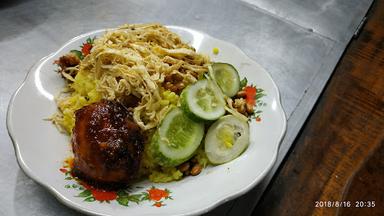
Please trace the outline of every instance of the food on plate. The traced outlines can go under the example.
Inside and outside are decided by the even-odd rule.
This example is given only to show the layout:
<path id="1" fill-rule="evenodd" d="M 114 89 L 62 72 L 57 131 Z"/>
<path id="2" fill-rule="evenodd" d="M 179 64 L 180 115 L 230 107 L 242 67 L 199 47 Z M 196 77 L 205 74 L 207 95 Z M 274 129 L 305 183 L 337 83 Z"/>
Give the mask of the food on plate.
<path id="1" fill-rule="evenodd" d="M 208 56 L 196 52 L 194 48 L 181 40 L 179 36 L 160 24 L 138 24 L 134 25 L 124 25 L 118 28 L 106 31 L 103 35 L 88 39 L 82 45 L 80 50 L 72 50 L 54 62 L 58 67 L 58 72 L 66 82 L 66 86 L 56 100 L 59 111 L 51 118 L 59 129 L 71 136 L 74 158 L 72 172 L 77 178 L 99 187 L 114 185 L 126 185 L 137 179 L 148 178 L 154 182 L 167 182 L 177 180 L 189 175 L 196 176 L 209 164 L 219 164 L 231 161 L 240 155 L 249 146 L 249 122 L 253 119 L 260 120 L 260 108 L 263 104 L 259 99 L 264 95 L 263 90 L 247 83 L 246 77 L 242 81 L 235 67 L 227 63 L 212 62 Z"/>

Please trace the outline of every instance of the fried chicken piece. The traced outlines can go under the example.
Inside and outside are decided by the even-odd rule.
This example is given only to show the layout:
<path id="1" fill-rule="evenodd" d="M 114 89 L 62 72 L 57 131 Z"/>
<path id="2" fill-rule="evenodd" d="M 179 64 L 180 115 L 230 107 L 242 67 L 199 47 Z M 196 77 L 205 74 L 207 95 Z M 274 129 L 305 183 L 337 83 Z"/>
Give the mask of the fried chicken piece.
<path id="1" fill-rule="evenodd" d="M 60 67 L 58 71 L 63 77 L 67 79 L 68 78 L 64 76 L 63 73 L 69 67 L 74 67 L 80 64 L 80 60 L 78 56 L 75 54 L 71 52 L 59 58 L 59 59 L 54 61 L 54 64 L 56 64 Z M 76 76 L 76 71 L 69 71 L 69 75 L 73 78 Z"/>
<path id="2" fill-rule="evenodd" d="M 79 178 L 94 186 L 101 188 L 113 188 L 125 186 L 131 182 L 137 176 L 144 147 L 144 137 L 140 128 L 132 119 L 127 109 L 117 102 L 103 100 L 103 101 L 86 106 L 76 112 L 76 119 L 75 126 L 73 130 L 72 144 L 74 156 L 73 174 Z"/>

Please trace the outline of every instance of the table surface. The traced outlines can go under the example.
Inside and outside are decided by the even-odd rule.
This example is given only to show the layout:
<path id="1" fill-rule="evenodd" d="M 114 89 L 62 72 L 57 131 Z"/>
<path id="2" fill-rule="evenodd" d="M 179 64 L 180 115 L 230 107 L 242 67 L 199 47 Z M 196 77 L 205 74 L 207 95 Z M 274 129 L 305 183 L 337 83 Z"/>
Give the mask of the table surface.
<path id="1" fill-rule="evenodd" d="M 384 215 L 384 98 L 384 0 L 377 0 L 373 5 L 367 17 L 367 22 L 357 39 L 352 41 L 339 63 L 330 81 L 302 131 L 295 143 L 293 149 L 269 186 L 254 211 L 258 215 L 276 216 L 281 215 L 337 215 L 341 216 L 364 215 L 375 216 Z M 342 205 L 336 206 L 337 202 L 344 201 Z"/>
<path id="2" fill-rule="evenodd" d="M 0 166 L 0 191 L 2 195 L 0 205 L 0 215 L 76 215 L 77 213 L 59 203 L 43 188 L 24 175 L 17 165 L 12 145 L 7 133 L 5 123 L 7 106 L 11 95 L 22 82 L 29 68 L 42 57 L 56 50 L 70 38 L 89 31 L 129 23 L 158 22 L 169 25 L 179 25 L 196 29 L 237 45 L 247 54 L 267 69 L 275 81 L 281 92 L 282 102 L 288 121 L 287 133 L 281 145 L 276 165 L 262 182 L 247 194 L 223 205 L 208 213 L 208 215 L 246 215 L 251 213 L 253 208 L 289 149 L 325 85 L 344 50 L 372 2 L 372 0 L 342 0 L 338 1 L 328 0 L 293 0 L 289 1 L 279 0 L 221 0 L 206 1 L 170 0 L 166 1 L 148 0 L 139 1 L 127 0 L 105 1 L 89 0 L 75 1 L 25 0 L 8 0 L 0 4 L 0 93 Z"/>

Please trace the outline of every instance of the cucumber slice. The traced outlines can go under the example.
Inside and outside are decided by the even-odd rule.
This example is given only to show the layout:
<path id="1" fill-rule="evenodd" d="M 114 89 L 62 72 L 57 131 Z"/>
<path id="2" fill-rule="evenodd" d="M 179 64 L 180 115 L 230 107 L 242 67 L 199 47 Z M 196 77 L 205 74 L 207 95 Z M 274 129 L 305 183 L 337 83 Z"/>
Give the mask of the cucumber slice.
<path id="1" fill-rule="evenodd" d="M 185 113 L 191 118 L 195 120 L 215 120 L 224 115 L 225 113 L 225 102 L 222 94 L 216 85 L 212 81 L 208 80 L 201 80 L 183 90 L 181 97 L 181 106 Z"/>
<path id="2" fill-rule="evenodd" d="M 247 122 L 240 119 L 232 115 L 226 115 L 217 121 L 209 128 L 205 138 L 205 151 L 208 158 L 211 163 L 216 164 L 220 164 L 228 162 L 236 158 L 246 149 L 249 144 L 249 126 Z"/>
<path id="3" fill-rule="evenodd" d="M 214 79 L 221 89 L 226 96 L 231 97 L 235 96 L 236 94 L 240 89 L 240 80 L 239 75 L 237 71 L 232 65 L 225 63 L 215 63 L 213 64 L 212 65 L 212 69 L 210 72 L 210 76 Z"/>
<path id="4" fill-rule="evenodd" d="M 151 149 L 153 157 L 157 163 L 163 166 L 168 167 L 176 166 L 186 161 L 191 158 L 201 142 L 204 134 L 204 124 L 195 122 L 187 117 L 180 108 L 173 108 L 164 118 L 160 126 L 154 135 L 151 141 Z"/>

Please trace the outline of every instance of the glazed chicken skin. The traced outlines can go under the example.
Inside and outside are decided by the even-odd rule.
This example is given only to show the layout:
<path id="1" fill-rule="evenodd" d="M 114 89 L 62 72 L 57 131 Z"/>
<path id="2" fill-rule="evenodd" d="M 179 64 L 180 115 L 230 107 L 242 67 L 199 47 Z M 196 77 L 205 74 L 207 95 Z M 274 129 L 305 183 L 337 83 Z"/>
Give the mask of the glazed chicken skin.
<path id="1" fill-rule="evenodd" d="M 73 174 L 79 178 L 97 187 L 102 188 L 121 187 L 119 186 L 126 185 L 136 177 L 139 169 L 142 154 L 144 147 L 144 138 L 141 130 L 137 124 L 132 120 L 128 111 L 124 106 L 117 102 L 103 100 L 103 101 L 91 104 L 82 108 L 76 112 L 75 126 L 73 130 L 72 144 L 74 156 Z"/>

